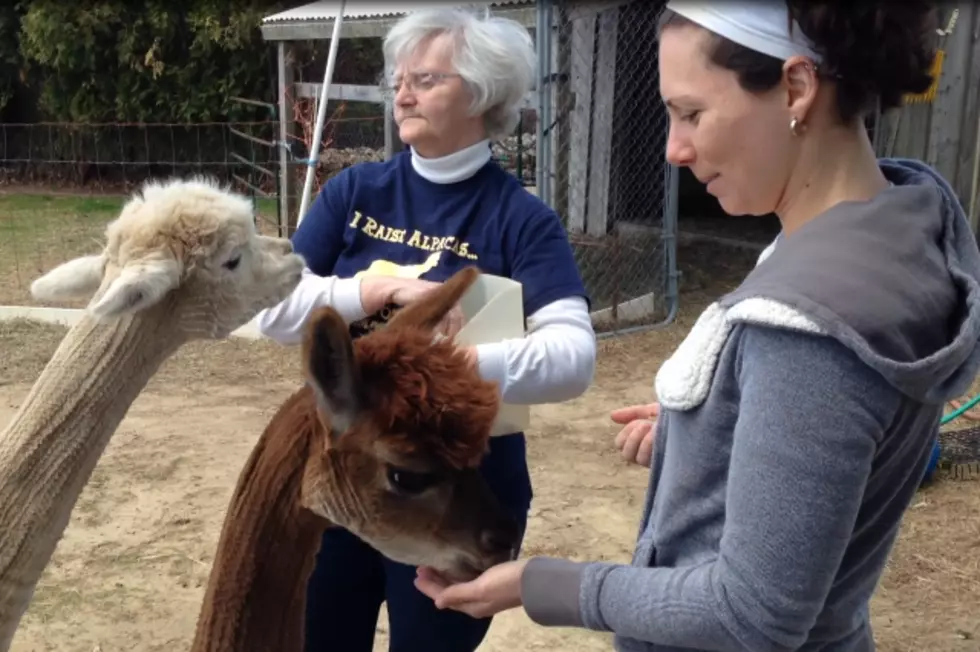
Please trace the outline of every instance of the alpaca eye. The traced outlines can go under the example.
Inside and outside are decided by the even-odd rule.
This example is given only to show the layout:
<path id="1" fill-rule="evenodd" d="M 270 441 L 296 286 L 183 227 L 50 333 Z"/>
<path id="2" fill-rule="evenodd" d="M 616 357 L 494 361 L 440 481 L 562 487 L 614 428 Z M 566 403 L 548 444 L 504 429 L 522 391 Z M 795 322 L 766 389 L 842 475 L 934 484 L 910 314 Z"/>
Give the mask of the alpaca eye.
<path id="1" fill-rule="evenodd" d="M 227 269 L 233 271 L 238 268 L 241 261 L 241 256 L 237 256 L 222 264 Z"/>
<path id="2" fill-rule="evenodd" d="M 437 474 L 411 471 L 405 469 L 394 467 L 387 467 L 387 479 L 391 486 L 401 493 L 412 495 L 420 494 L 435 484 L 438 480 Z"/>

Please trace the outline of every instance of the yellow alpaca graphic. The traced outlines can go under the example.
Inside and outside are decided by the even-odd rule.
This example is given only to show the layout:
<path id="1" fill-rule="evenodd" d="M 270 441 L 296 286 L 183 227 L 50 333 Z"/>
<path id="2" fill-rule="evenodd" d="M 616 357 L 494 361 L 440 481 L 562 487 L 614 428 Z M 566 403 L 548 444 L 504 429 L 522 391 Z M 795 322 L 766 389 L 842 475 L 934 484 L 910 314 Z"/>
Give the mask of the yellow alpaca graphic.
<path id="1" fill-rule="evenodd" d="M 386 260 L 379 259 L 372 262 L 370 266 L 354 275 L 354 279 L 367 276 L 377 276 L 382 275 L 403 278 L 419 278 L 424 274 L 437 266 L 442 253 L 442 250 L 431 254 L 424 262 L 420 264 L 408 265 L 402 266 Z"/>

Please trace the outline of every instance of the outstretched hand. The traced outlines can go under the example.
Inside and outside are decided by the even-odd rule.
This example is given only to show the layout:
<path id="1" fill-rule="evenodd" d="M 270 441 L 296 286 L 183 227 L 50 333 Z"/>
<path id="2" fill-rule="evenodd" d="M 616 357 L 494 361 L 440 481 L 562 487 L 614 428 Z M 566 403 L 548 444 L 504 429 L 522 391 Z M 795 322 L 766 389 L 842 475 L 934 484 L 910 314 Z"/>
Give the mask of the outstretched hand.
<path id="1" fill-rule="evenodd" d="M 615 437 L 615 447 L 620 450 L 622 457 L 628 462 L 647 467 L 651 465 L 656 421 L 660 411 L 660 405 L 657 401 L 651 404 L 628 406 L 611 412 L 611 418 L 615 423 L 625 425 Z"/>
<path id="2" fill-rule="evenodd" d="M 418 590 L 432 599 L 438 609 L 450 609 L 464 613 L 474 618 L 485 618 L 522 605 L 520 589 L 521 579 L 527 560 L 520 560 L 501 563 L 492 567 L 475 579 L 467 582 L 453 584 L 431 568 L 421 566 L 417 571 L 415 585 Z"/>

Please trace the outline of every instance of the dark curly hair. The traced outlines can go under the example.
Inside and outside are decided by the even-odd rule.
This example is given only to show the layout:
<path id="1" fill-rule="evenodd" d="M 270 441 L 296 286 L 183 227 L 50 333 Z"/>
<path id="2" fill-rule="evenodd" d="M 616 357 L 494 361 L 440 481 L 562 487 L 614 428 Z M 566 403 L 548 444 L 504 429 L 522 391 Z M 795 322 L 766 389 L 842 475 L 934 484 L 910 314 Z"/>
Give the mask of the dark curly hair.
<path id="1" fill-rule="evenodd" d="M 933 35 L 936 25 L 935 3 L 912 0 L 886 0 L 875 2 L 810 2 L 806 0 L 786 0 L 790 15 L 824 60 L 819 67 L 820 77 L 834 81 L 837 89 L 837 108 L 842 122 L 850 123 L 872 111 L 878 102 L 882 111 L 901 106 L 904 94 L 925 92 L 932 83 L 931 68 L 934 55 Z M 709 56 L 712 63 L 736 73 L 741 86 L 749 92 L 762 92 L 774 88 L 782 78 L 783 60 L 746 48 L 714 33 Z M 658 33 L 669 26 L 691 24 L 688 20 L 667 9 L 660 17 Z"/>

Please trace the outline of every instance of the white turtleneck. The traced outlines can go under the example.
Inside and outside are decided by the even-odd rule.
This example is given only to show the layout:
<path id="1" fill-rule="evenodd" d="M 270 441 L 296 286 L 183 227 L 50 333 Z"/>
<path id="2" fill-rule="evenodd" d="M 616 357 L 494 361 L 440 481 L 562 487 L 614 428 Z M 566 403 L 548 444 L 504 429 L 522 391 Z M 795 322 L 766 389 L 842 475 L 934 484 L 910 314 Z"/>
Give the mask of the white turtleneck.
<path id="1" fill-rule="evenodd" d="M 527 317 L 526 337 L 477 346 L 480 373 L 484 378 L 498 382 L 503 402 L 514 404 L 534 404 L 560 402 L 577 397 L 587 390 L 594 376 L 596 341 L 586 301 L 581 297 L 568 297 L 546 305 Z M 306 269 L 300 284 L 288 298 L 276 306 L 260 313 L 256 320 L 259 329 L 265 336 L 284 344 L 300 343 L 307 316 L 318 307 L 329 305 L 335 308 L 348 323 L 368 316 L 360 303 L 360 278 L 319 277 Z M 414 171 L 430 182 L 443 184 L 459 182 L 472 176 L 491 159 L 490 141 L 483 140 L 445 157 L 426 159 L 411 149 L 411 163 Z"/>
<path id="2" fill-rule="evenodd" d="M 491 149 L 489 140 L 485 139 L 451 154 L 437 158 L 424 158 L 412 147 L 410 151 L 412 167 L 421 176 L 432 183 L 445 184 L 459 182 L 471 177 L 483 167 L 491 158 Z"/>

